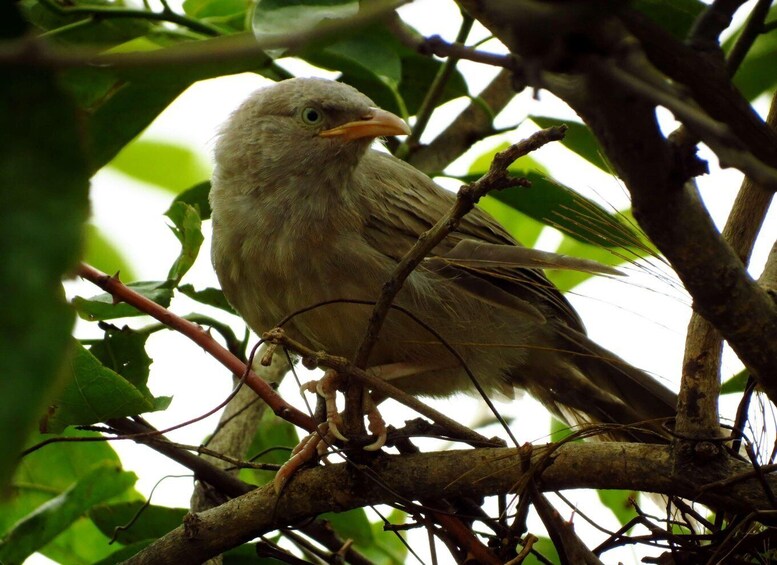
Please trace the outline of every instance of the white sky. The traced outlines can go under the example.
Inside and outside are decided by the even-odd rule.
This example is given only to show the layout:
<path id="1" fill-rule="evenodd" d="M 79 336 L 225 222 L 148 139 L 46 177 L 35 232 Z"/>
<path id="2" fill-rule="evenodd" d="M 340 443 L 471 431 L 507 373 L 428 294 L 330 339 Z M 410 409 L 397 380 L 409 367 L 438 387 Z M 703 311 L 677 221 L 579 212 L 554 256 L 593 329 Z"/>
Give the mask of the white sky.
<path id="1" fill-rule="evenodd" d="M 594 279 L 579 287 L 570 298 L 581 315 L 593 339 L 638 366 L 648 370 L 676 390 L 678 386 L 689 300 L 685 294 L 653 277 L 629 268 L 627 280 Z M 172 196 L 154 187 L 144 186 L 108 168 L 94 176 L 92 193 L 93 221 L 126 254 L 140 280 L 161 280 L 180 249 L 163 216 Z M 227 372 L 184 337 L 160 334 L 150 340 L 150 354 L 154 360 L 150 385 L 154 394 L 175 396 L 170 409 L 147 417 L 157 427 L 165 427 L 208 411 L 229 393 L 232 384 Z M 220 123 L 254 89 L 267 83 L 256 75 L 238 75 L 201 82 L 189 89 L 142 134 L 145 139 L 169 140 L 194 149 L 210 164 L 214 135 Z M 557 178 L 591 197 L 602 196 L 605 202 L 620 208 L 626 205 L 625 191 L 616 179 L 596 171 L 559 147 L 546 147 L 533 156 L 547 165 Z M 160 477 L 189 472 L 147 448 L 123 442 L 114 445 L 128 468 L 140 476 L 137 488 L 147 496 Z M 722 226 L 742 176 L 735 171 L 715 171 L 717 161 L 707 153 L 714 174 L 700 179 L 702 193 L 716 222 Z M 520 441 L 542 441 L 549 429 L 545 409 L 525 396 L 517 402 L 497 404 L 505 413 L 519 416 L 512 429 Z M 424 33 L 454 37 L 458 21 L 441 18 L 433 0 L 417 2 L 401 10 Z M 524 94 L 501 116 L 499 125 L 510 125 L 529 113 L 570 117 L 570 111 L 544 92 L 538 101 Z M 192 483 L 187 479 L 169 479 L 155 492 L 152 503 L 187 507 Z M 198 288 L 218 285 L 209 262 L 209 226 L 199 260 L 184 280 Z M 777 218 L 773 209 L 753 257 L 753 275 L 758 276 L 777 231 Z M 484 415 L 480 401 L 458 397 L 430 403 L 448 413 L 471 414 L 474 420 Z M 211 418 L 170 434 L 172 440 L 197 444 L 214 428 L 218 417 Z M 429 132 L 439 131 L 466 103 L 457 100 L 432 117 Z M 461 63 L 473 93 L 478 93 L 488 80 L 479 65 Z M 497 143 L 492 140 L 480 144 L 450 168 L 461 173 L 475 157 Z M 566 495 L 588 513 L 596 493 L 577 491 Z M 383 410 L 387 422 L 398 426 L 411 415 L 406 409 Z M 304 410 L 291 379 L 287 379 L 280 393 Z M 182 315 L 202 308 L 184 298 L 174 301 L 174 311 Z M 70 291 L 88 296 L 99 292 L 84 282 L 67 285 Z M 590 530 L 581 519 L 574 522 L 583 539 L 601 539 L 601 535 Z M 726 354 L 724 375 L 734 374 L 742 367 L 735 357 Z M 628 549 L 606 554 L 607 561 L 635 559 Z M 618 528 L 608 511 L 593 513 L 605 527 Z M 736 399 L 723 397 L 723 415 L 733 417 Z M 425 536 L 413 545 L 423 555 L 427 555 Z M 556 238 L 550 233 L 539 242 L 552 249 Z M 524 127 L 507 137 L 515 142 L 529 130 Z M 541 528 L 535 520 L 529 524 L 537 533 Z M 282 63 L 297 73 L 298 65 Z M 28 562 L 46 562 L 38 555 Z M 79 331 L 94 331 L 81 323 Z M 572 513 L 560 506 L 563 517 Z M 665 115 L 667 127 L 671 127 L 671 117 Z"/>

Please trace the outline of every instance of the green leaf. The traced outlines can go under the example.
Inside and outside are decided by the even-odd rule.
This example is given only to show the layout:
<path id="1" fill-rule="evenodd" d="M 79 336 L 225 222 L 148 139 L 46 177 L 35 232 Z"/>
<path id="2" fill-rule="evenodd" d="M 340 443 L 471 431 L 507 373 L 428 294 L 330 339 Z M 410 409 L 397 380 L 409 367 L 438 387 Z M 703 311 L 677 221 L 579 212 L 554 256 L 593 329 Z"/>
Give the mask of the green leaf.
<path id="1" fill-rule="evenodd" d="M 195 290 L 192 285 L 181 285 L 177 289 L 187 296 L 201 303 L 221 309 L 232 314 L 237 315 L 236 311 L 233 309 L 226 299 L 223 293 L 220 289 L 210 288 L 206 288 L 202 290 Z"/>
<path id="2" fill-rule="evenodd" d="M 92 224 L 86 225 L 86 246 L 84 258 L 85 262 L 104 272 L 116 272 L 121 271 L 126 278 L 130 280 L 134 279 L 135 275 L 129 264 L 128 260 L 124 257 L 121 251 L 103 234 L 101 230 Z"/>
<path id="3" fill-rule="evenodd" d="M 624 248 L 601 247 L 585 243 L 565 235 L 555 252 L 560 254 L 594 260 L 602 264 L 615 267 L 627 262 L 632 262 L 640 258 L 652 255 L 657 253 L 650 242 L 643 237 L 643 245 Z M 547 269 L 545 275 L 563 292 L 567 292 L 584 281 L 597 275 L 592 273 L 570 270 L 559 270 Z M 621 213 L 626 217 L 630 216 L 627 210 Z"/>
<path id="4" fill-rule="evenodd" d="M 109 538 L 102 534 L 88 518 L 80 517 L 50 542 L 38 551 L 51 560 L 70 565 L 92 565 L 96 562 L 101 560 L 112 553 L 113 549 L 109 542 Z"/>
<path id="5" fill-rule="evenodd" d="M 523 565 L 546 565 L 550 563 L 554 565 L 560 565 L 561 563 L 558 553 L 552 541 L 548 538 L 544 537 L 540 537 L 532 546 L 532 553 L 529 554 L 523 562 Z M 539 559 L 534 555 L 534 551 L 542 555 L 544 560 Z"/>
<path id="6" fill-rule="evenodd" d="M 152 397 L 147 385 L 152 359 L 146 354 L 145 345 L 148 337 L 147 333 L 137 332 L 126 326 L 120 329 L 104 323 L 103 328 L 105 333 L 103 339 L 90 347 L 89 352 L 107 368 L 120 375 L 141 392 L 148 398 Z"/>
<path id="7" fill-rule="evenodd" d="M 479 201 L 478 206 L 487 212 L 492 216 L 519 242 L 524 246 L 533 247 L 546 225 L 533 219 L 491 196 L 488 195 Z"/>
<path id="8" fill-rule="evenodd" d="M 252 443 L 247 452 L 252 457 L 261 454 L 255 462 L 274 464 L 284 464 L 289 458 L 291 449 L 300 442 L 295 427 L 288 422 L 277 417 L 270 411 L 264 411 Z M 275 471 L 268 471 L 252 469 L 241 469 L 240 478 L 253 484 L 262 485 L 271 481 L 275 475 Z"/>
<path id="9" fill-rule="evenodd" d="M 402 74 L 399 91 L 403 101 L 409 115 L 416 115 L 435 77 L 443 64 L 441 61 L 423 56 L 413 50 L 405 50 L 404 45 L 401 50 L 402 66 Z M 469 96 L 469 92 L 465 78 L 457 69 L 450 76 L 437 102 L 437 106 L 454 99 Z"/>
<path id="10" fill-rule="evenodd" d="M 347 36 L 340 35 L 327 43 L 320 42 L 306 46 L 298 55 L 311 64 L 324 68 L 342 72 L 340 80 L 355 87 L 371 98 L 376 105 L 405 117 L 416 114 L 442 63 L 424 56 L 404 46 L 383 26 L 373 25 L 351 31 Z M 440 97 L 438 104 L 463 96 L 468 96 L 467 84 L 460 72 L 454 70 Z"/>
<path id="11" fill-rule="evenodd" d="M 190 16 L 199 19 L 216 19 L 222 21 L 226 19 L 237 18 L 244 20 L 249 3 L 244 0 L 184 0 L 183 7 L 185 13 Z"/>
<path id="12" fill-rule="evenodd" d="M 361 507 L 344 512 L 336 513 L 332 512 L 326 513 L 320 516 L 320 518 L 329 522 L 337 533 L 344 539 L 351 539 L 357 544 L 364 546 L 368 546 L 372 545 L 374 539 L 372 529 L 369 521 L 365 512 Z"/>
<path id="13" fill-rule="evenodd" d="M 209 220 L 212 212 L 209 201 L 209 194 L 211 186 L 210 181 L 203 181 L 178 194 L 172 202 L 184 202 L 192 206 L 197 209 L 201 220 Z"/>
<path id="14" fill-rule="evenodd" d="M 28 454 L 22 458 L 14 476 L 10 493 L 0 501 L 0 535 L 8 530 L 16 521 L 53 497 L 61 493 L 77 480 L 81 478 L 94 466 L 100 464 L 120 465 L 120 459 L 107 441 L 86 441 L 101 437 L 98 433 L 67 429 L 63 435 L 68 438 L 87 438 L 82 441 L 48 444 Z M 28 447 L 39 444 L 45 440 L 50 440 L 52 436 L 36 433 L 26 442 Z"/>
<path id="15" fill-rule="evenodd" d="M 96 171 L 110 161 L 133 139 L 139 134 L 176 98 L 194 82 L 212 77 L 251 71 L 257 72 L 274 80 L 280 80 L 290 77 L 289 73 L 276 66 L 269 57 L 253 56 L 238 61 L 203 63 L 173 63 L 151 67 L 127 68 L 116 71 L 117 79 L 110 93 L 99 106 L 90 109 L 87 131 L 90 142 L 92 171 Z M 214 38 L 196 42 L 203 49 L 220 50 L 231 38 Z"/>
<path id="16" fill-rule="evenodd" d="M 750 375 L 748 370 L 745 369 L 731 377 L 721 385 L 720 395 L 729 394 L 742 393 L 744 392 Z"/>
<path id="17" fill-rule="evenodd" d="M 26 0 L 21 3 L 26 19 L 42 31 L 58 30 L 56 34 L 51 36 L 52 40 L 60 44 L 67 44 L 86 45 L 103 49 L 122 43 L 145 34 L 151 29 L 152 25 L 149 21 L 137 18 L 115 18 L 107 17 L 97 18 L 88 26 L 66 27 L 72 24 L 85 19 L 85 14 L 59 14 L 37 1 Z M 90 0 L 87 5 L 100 5 L 107 6 L 107 2 L 94 1 Z M 65 8 L 68 4 L 56 3 Z"/>
<path id="18" fill-rule="evenodd" d="M 165 214 L 172 220 L 174 225 L 171 229 L 181 244 L 181 252 L 169 271 L 168 279 L 173 285 L 177 285 L 196 260 L 199 250 L 204 239 L 201 229 L 201 220 L 197 209 L 182 201 L 177 201 L 172 204 Z"/>
<path id="19" fill-rule="evenodd" d="M 93 565 L 116 565 L 127 561 L 128 559 L 147 547 L 156 540 L 150 539 L 149 539 L 127 545 L 119 549 L 102 559 L 93 563 Z"/>
<path id="20" fill-rule="evenodd" d="M 0 292 L 4 299 L 0 314 L 0 492 L 4 491 L 18 461 L 17 455 L 49 398 L 61 387 L 64 367 L 70 351 L 70 335 L 74 322 L 74 313 L 65 298 L 61 283 L 63 277 L 73 272 L 82 253 L 85 223 L 88 217 L 88 172 L 82 146 L 81 130 L 74 103 L 61 89 L 56 78 L 47 68 L 12 64 L 0 68 L 0 174 L 4 188 L 0 192 Z"/>
<path id="21" fill-rule="evenodd" d="M 602 503 L 610 509 L 616 517 L 621 525 L 626 524 L 637 515 L 631 501 L 637 498 L 638 494 L 636 491 L 616 490 L 603 490 L 597 490 L 597 493 Z"/>
<path id="22" fill-rule="evenodd" d="M 777 57 L 777 33 L 773 32 L 759 34 L 733 78 L 734 84 L 748 100 L 752 101 L 762 94 L 772 91 L 777 84 L 777 74 L 774 63 Z M 741 33 L 742 28 L 723 44 L 723 48 L 726 53 L 730 51 Z M 777 21 L 777 6 L 771 8 L 767 21 Z"/>
<path id="23" fill-rule="evenodd" d="M 109 538 L 113 538 L 116 528 L 121 528 L 116 534 L 116 540 L 125 545 L 132 544 L 144 540 L 159 538 L 180 525 L 189 510 L 181 508 L 172 508 L 152 505 L 144 506 L 144 501 L 130 501 L 113 504 L 96 506 L 89 511 L 89 516 L 102 533 Z"/>
<path id="24" fill-rule="evenodd" d="M 260 39 L 268 35 L 285 34 L 300 32 L 311 29 L 325 20 L 331 20 L 342 19 L 354 16 L 359 12 L 359 0 L 295 0 L 291 1 L 277 0 L 256 0 L 252 21 L 252 28 L 255 36 Z"/>
<path id="25" fill-rule="evenodd" d="M 70 526 L 82 515 L 95 505 L 118 495 L 130 488 L 137 481 L 134 473 L 123 471 L 120 466 L 108 463 L 97 466 L 61 494 L 53 498 L 20 520 L 4 537 L 0 545 L 0 561 L 11 564 L 20 563 L 27 557 L 45 545 Z"/>
<path id="26" fill-rule="evenodd" d="M 608 212 L 598 204 L 549 177 L 542 166 L 528 156 L 520 159 L 509 168 L 512 175 L 526 178 L 532 183 L 530 188 L 513 188 L 492 193 L 492 197 L 538 221 L 542 222 L 559 230 L 582 242 L 606 248 L 640 246 L 643 238 L 626 219 Z M 503 144 L 477 158 L 468 175 L 458 179 L 467 183 L 477 180 L 488 168 L 496 152 L 505 148 L 508 144 Z"/>
<path id="27" fill-rule="evenodd" d="M 685 39 L 698 15 L 707 7 L 705 3 L 699 0 L 633 0 L 631 6 L 649 17 L 679 39 Z"/>
<path id="28" fill-rule="evenodd" d="M 548 117 L 536 116 L 530 116 L 529 119 L 542 128 L 546 128 L 554 126 L 566 125 L 567 129 L 563 139 L 560 141 L 563 145 L 598 168 L 608 173 L 612 170 L 607 164 L 603 157 L 603 153 L 594 135 L 586 125 L 576 122 Z"/>
<path id="29" fill-rule="evenodd" d="M 407 562 L 408 548 L 401 537 L 402 533 L 391 530 L 385 530 L 382 522 L 371 523 L 372 535 L 374 540 L 370 546 L 360 546 L 359 550 L 367 556 L 372 561 L 384 565 L 401 565 Z M 403 524 L 406 520 L 406 513 L 395 509 L 387 517 L 387 521 L 391 524 Z"/>
<path id="30" fill-rule="evenodd" d="M 87 299 L 82 297 L 75 297 L 72 302 L 80 316 L 88 321 L 106 320 L 144 315 L 145 314 L 132 306 L 123 302 L 114 303 L 114 297 L 106 292 Z M 164 307 L 169 307 L 173 292 L 167 281 L 139 281 L 125 285 L 138 293 Z"/>
<path id="31" fill-rule="evenodd" d="M 201 161 L 199 154 L 188 148 L 170 142 L 154 140 L 146 140 L 141 138 L 136 140 L 124 147 L 121 151 L 108 165 L 140 181 L 155 185 L 173 193 L 178 193 L 194 184 L 209 175 L 208 167 Z"/>
<path id="32" fill-rule="evenodd" d="M 574 430 L 570 428 L 570 426 L 556 417 L 551 416 L 550 435 L 550 441 L 554 443 L 558 443 L 563 441 L 574 433 Z M 577 442 L 582 441 L 582 439 L 571 440 Z"/>
<path id="33" fill-rule="evenodd" d="M 79 344 L 74 344 L 75 351 L 71 364 L 71 380 L 62 392 L 49 408 L 47 415 L 41 423 L 41 430 L 50 433 L 62 431 L 66 426 L 92 424 L 110 419 L 140 414 L 156 409 L 152 398 L 137 388 L 119 374 L 106 367 L 93 355 Z"/>

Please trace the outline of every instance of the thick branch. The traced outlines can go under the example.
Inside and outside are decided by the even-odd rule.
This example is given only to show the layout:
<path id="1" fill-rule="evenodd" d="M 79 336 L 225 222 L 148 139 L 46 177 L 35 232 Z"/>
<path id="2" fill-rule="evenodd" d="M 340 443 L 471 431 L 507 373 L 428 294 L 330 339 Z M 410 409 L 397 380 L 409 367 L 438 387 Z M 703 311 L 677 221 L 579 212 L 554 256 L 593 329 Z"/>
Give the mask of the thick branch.
<path id="1" fill-rule="evenodd" d="M 678 401 L 678 411 L 675 430 L 680 436 L 700 439 L 715 436 L 719 434 L 718 400 L 720 389 L 720 366 L 722 350 L 722 341 L 719 334 L 712 325 L 698 314 L 694 313 L 688 328 L 683 366 L 683 378 Z M 753 246 L 767 213 L 774 193 L 752 181 L 751 177 L 745 177 L 722 234 L 744 265 L 748 263 Z M 777 95 L 774 96 L 767 121 L 770 127 L 777 129 Z"/>
<path id="2" fill-rule="evenodd" d="M 777 307 L 771 297 L 750 278 L 738 256 L 724 241 L 711 220 L 695 188 L 684 184 L 686 175 L 656 123 L 653 104 L 622 89 L 600 74 L 569 73 L 543 76 L 544 85 L 572 106 L 591 128 L 632 195 L 634 213 L 644 230 L 671 263 L 694 300 L 694 308 L 716 327 L 755 376 L 771 398 L 777 399 L 777 325 Z M 659 44 L 667 33 L 636 18 L 628 23 L 633 32 L 641 26 L 653 34 L 642 33 L 640 40 L 657 66 L 691 88 L 696 102 L 716 120 L 726 123 L 743 144 L 770 167 L 777 163 L 777 136 L 731 86 L 725 66 L 721 71 L 672 38 Z M 523 55 L 513 20 L 505 18 L 503 3 L 458 0 L 519 56 Z M 627 40 L 614 22 L 610 22 L 611 45 L 617 45 Z M 512 10 L 526 2 L 510 3 Z M 541 3 L 548 8 L 557 4 Z M 587 33 L 583 27 L 575 32 Z M 611 58 L 605 64 L 616 64 Z"/>
<path id="3" fill-rule="evenodd" d="M 452 162 L 479 141 L 495 133 L 493 122 L 495 116 L 499 114 L 516 94 L 511 71 L 502 70 L 468 107 L 451 122 L 449 126 L 427 145 L 420 146 L 409 154 L 408 162 L 428 174 L 439 173 Z"/>
<path id="4" fill-rule="evenodd" d="M 296 523 L 326 511 L 343 511 L 362 506 L 423 498 L 433 491 L 443 497 L 475 497 L 520 491 L 530 477 L 534 477 L 540 490 L 549 491 L 577 488 L 615 488 L 668 493 L 710 504 L 720 509 L 747 512 L 768 507 L 760 481 L 751 475 L 751 467 L 733 460 L 726 468 L 683 469 L 682 475 L 673 475 L 671 449 L 665 446 L 616 443 L 569 443 L 561 446 L 535 449 L 528 472 L 524 455 L 515 449 L 483 449 L 397 456 L 386 455 L 375 461 L 368 473 L 357 473 L 347 464 L 337 464 L 299 472 L 279 497 L 269 484 L 211 510 L 190 517 L 183 526 L 171 532 L 129 560 L 129 564 L 198 563 L 229 548 L 290 523 Z M 742 473 L 740 480 L 721 483 L 698 496 L 703 486 Z M 777 479 L 766 477 L 772 488 L 777 488 Z"/>

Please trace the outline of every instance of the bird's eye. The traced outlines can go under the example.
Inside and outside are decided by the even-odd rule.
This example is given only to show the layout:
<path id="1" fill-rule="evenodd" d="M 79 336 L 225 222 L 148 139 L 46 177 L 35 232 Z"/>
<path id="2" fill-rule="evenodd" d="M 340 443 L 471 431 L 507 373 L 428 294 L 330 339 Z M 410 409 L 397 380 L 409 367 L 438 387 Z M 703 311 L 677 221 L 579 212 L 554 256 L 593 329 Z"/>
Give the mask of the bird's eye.
<path id="1" fill-rule="evenodd" d="M 317 125 L 323 121 L 323 113 L 319 110 L 315 108 L 311 107 L 307 107 L 302 110 L 301 115 L 302 119 L 306 124 L 311 125 Z"/>

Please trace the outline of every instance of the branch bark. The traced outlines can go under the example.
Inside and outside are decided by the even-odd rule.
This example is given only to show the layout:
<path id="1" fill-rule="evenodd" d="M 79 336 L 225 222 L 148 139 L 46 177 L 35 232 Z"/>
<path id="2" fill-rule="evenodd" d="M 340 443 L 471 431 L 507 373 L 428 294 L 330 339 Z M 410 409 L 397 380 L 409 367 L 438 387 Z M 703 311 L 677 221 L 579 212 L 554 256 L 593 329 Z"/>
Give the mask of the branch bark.
<path id="1" fill-rule="evenodd" d="M 605 12 L 607 4 L 599 3 L 597 18 L 585 20 L 573 29 L 568 19 L 562 19 L 554 40 L 526 47 L 527 37 L 520 37 L 517 26 L 524 30 L 533 23 L 519 17 L 527 5 L 542 4 L 546 11 L 561 5 L 523 1 L 508 3 L 459 0 L 459 4 L 497 36 L 529 66 L 544 66 L 554 72 L 536 71 L 529 76 L 540 76 L 536 85 L 546 87 L 569 104 L 591 128 L 632 196 L 634 215 L 651 239 L 672 264 L 694 301 L 694 309 L 711 322 L 732 347 L 771 398 L 777 399 L 777 314 L 777 306 L 770 296 L 751 279 L 738 256 L 725 242 L 711 220 L 695 187 L 685 181 L 687 176 L 682 163 L 656 122 L 654 103 L 623 89 L 596 70 L 597 65 L 585 66 L 585 58 L 598 61 L 599 65 L 617 65 L 619 55 L 628 55 L 631 69 L 637 46 L 615 17 Z M 638 13 L 627 12 L 629 29 L 636 33 L 652 62 L 670 77 L 688 86 L 695 100 L 713 119 L 725 123 L 755 156 L 772 168 L 777 161 L 777 134 L 767 127 L 731 85 L 725 65 L 719 69 L 681 44 L 654 24 L 645 23 Z M 568 51 L 550 56 L 547 50 L 564 48 L 567 34 L 573 33 L 580 45 L 580 35 L 587 37 L 596 48 L 587 53 Z M 646 73 L 656 74 L 656 68 L 645 65 Z M 611 57 L 603 57 L 609 48 Z"/>
<path id="2" fill-rule="evenodd" d="M 128 564 L 195 564 L 259 535 L 327 511 L 339 512 L 368 505 L 422 499 L 432 491 L 443 497 L 475 497 L 522 491 L 532 478 L 541 492 L 577 488 L 614 488 L 667 493 L 695 500 L 732 512 L 751 512 L 769 507 L 761 483 L 748 465 L 730 459 L 724 465 L 682 469 L 682 474 L 674 475 L 672 451 L 669 446 L 617 443 L 569 443 L 564 445 L 535 448 L 527 466 L 525 453 L 513 448 L 471 450 L 397 456 L 385 455 L 376 460 L 367 471 L 349 464 L 338 464 L 301 471 L 292 479 L 279 497 L 270 484 L 210 510 L 189 517 L 184 524 L 128 560 Z M 771 488 L 777 488 L 777 478 L 765 477 Z"/>

